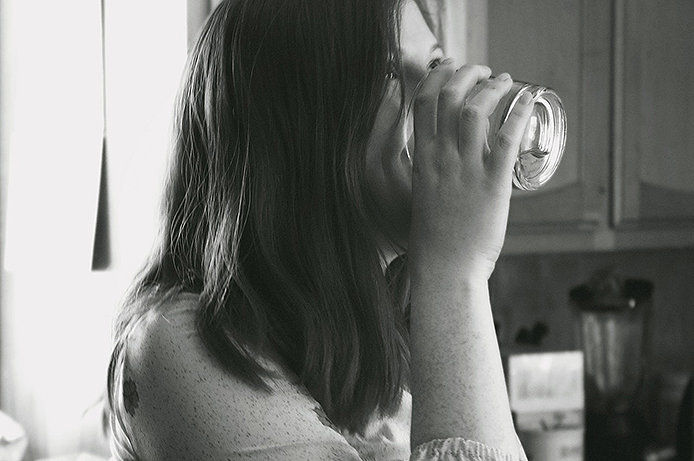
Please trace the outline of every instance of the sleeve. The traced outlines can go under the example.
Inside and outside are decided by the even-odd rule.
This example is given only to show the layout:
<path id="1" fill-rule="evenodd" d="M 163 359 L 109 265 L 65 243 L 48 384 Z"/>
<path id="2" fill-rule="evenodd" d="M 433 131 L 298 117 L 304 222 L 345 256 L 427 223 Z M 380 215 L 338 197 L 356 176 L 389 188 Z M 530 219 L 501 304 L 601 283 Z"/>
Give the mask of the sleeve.
<path id="1" fill-rule="evenodd" d="M 410 461 L 527 461 L 527 458 L 520 442 L 517 437 L 519 452 L 516 454 L 507 453 L 497 449 L 492 448 L 482 443 L 462 438 L 449 438 L 445 439 L 437 439 L 418 445 L 411 454 Z"/>
<path id="2" fill-rule="evenodd" d="M 149 315 L 133 333 L 128 342 L 123 381 L 124 405 L 123 418 L 138 459 L 155 460 L 173 459 L 182 460 L 220 459 L 229 460 L 305 460 L 309 459 L 358 460 L 359 454 L 331 424 L 316 401 L 287 378 L 280 377 L 269 382 L 274 391 L 270 394 L 255 389 L 220 367 L 204 346 L 194 328 L 194 309 L 172 309 L 163 314 Z"/>

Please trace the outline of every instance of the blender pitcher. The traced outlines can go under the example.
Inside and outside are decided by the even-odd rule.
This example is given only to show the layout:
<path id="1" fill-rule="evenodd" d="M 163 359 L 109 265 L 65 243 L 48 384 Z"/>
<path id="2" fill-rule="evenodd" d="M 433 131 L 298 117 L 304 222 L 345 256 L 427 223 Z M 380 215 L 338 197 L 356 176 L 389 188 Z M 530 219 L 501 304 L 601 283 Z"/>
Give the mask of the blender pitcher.
<path id="1" fill-rule="evenodd" d="M 570 293 L 570 299 L 576 308 L 578 337 L 584 353 L 584 360 L 586 407 L 586 459 L 636 459 L 638 446 L 642 442 L 641 425 L 635 406 L 635 400 L 642 384 L 645 352 L 644 346 L 647 314 L 652 303 L 652 283 L 646 280 L 632 279 L 622 280 L 613 274 L 603 271 L 596 274 L 589 283 L 575 287 Z"/>

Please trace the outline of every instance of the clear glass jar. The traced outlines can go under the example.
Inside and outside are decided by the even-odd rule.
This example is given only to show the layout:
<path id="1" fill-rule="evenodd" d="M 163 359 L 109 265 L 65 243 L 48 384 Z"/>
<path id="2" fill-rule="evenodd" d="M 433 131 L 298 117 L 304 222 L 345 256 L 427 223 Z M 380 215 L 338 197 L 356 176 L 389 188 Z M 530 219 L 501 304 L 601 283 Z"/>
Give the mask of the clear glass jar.
<path id="1" fill-rule="evenodd" d="M 563 156 L 567 134 L 566 115 L 560 98 L 554 90 L 541 86 L 520 81 L 514 81 L 511 89 L 502 99 L 489 119 L 488 137 L 497 133 L 524 92 L 528 92 L 532 95 L 534 104 L 533 110 L 519 149 L 518 157 L 514 167 L 513 184 L 516 189 L 529 191 L 538 189 L 553 176 Z M 404 132 L 407 155 L 412 157 L 410 150 L 414 144 L 414 133 L 411 113 L 414 100 L 414 95 L 407 106 L 407 120 Z M 422 79 L 413 91 L 415 96 L 421 85 Z"/>

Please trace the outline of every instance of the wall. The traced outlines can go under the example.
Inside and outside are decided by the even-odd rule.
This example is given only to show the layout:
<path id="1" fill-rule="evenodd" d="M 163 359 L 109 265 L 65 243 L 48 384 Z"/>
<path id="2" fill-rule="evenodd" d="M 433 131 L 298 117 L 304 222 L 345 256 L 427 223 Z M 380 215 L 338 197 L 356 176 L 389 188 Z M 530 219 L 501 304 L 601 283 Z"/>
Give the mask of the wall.
<path id="1" fill-rule="evenodd" d="M 151 246 L 156 231 L 163 170 L 169 148 L 173 101 L 186 57 L 186 0 L 105 0 L 105 89 L 103 93 L 100 2 L 93 0 L 39 1 L 2 0 L 0 102 L 0 168 L 2 175 L 0 303 L 0 409 L 13 417 L 27 430 L 30 446 L 25 460 L 74 453 L 85 447 L 84 412 L 100 397 L 104 389 L 110 347 L 111 319 L 125 288 Z M 105 179 L 108 198 L 106 211 L 111 252 L 107 262 L 98 272 L 91 269 L 100 181 Z M 105 118 L 107 137 L 106 162 L 101 161 Z M 108 174 L 101 176 L 100 168 L 106 165 Z"/>
<path id="2" fill-rule="evenodd" d="M 653 308 L 651 314 L 651 334 L 648 342 L 651 371 L 671 370 L 694 371 L 694 248 L 627 251 L 596 253 L 575 253 L 505 256 L 500 259 L 490 282 L 490 288 L 495 318 L 501 325 L 500 340 L 505 347 L 511 347 L 519 327 L 531 328 L 536 321 L 544 321 L 549 327 L 549 332 L 543 345 L 544 349 L 571 349 L 577 346 L 568 294 L 572 287 L 587 282 L 594 271 L 607 267 L 613 267 L 617 274 L 630 278 L 643 278 L 654 282 Z"/>

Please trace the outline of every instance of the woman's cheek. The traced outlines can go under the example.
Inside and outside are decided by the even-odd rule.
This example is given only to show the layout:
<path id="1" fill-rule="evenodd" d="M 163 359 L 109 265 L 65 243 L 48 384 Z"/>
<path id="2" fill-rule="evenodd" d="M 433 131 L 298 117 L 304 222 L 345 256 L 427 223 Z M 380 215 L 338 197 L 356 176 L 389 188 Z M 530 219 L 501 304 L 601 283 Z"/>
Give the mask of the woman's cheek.
<path id="1" fill-rule="evenodd" d="M 394 123 L 398 120 L 400 109 L 400 98 L 398 84 L 392 84 L 378 112 L 367 147 L 367 170 L 366 175 L 369 191 L 376 202 L 376 207 L 381 218 L 381 231 L 402 246 L 406 246 L 409 234 L 411 203 L 411 180 L 412 170 L 411 163 L 405 149 L 405 141 L 403 135 L 403 120 L 393 129 Z"/>

